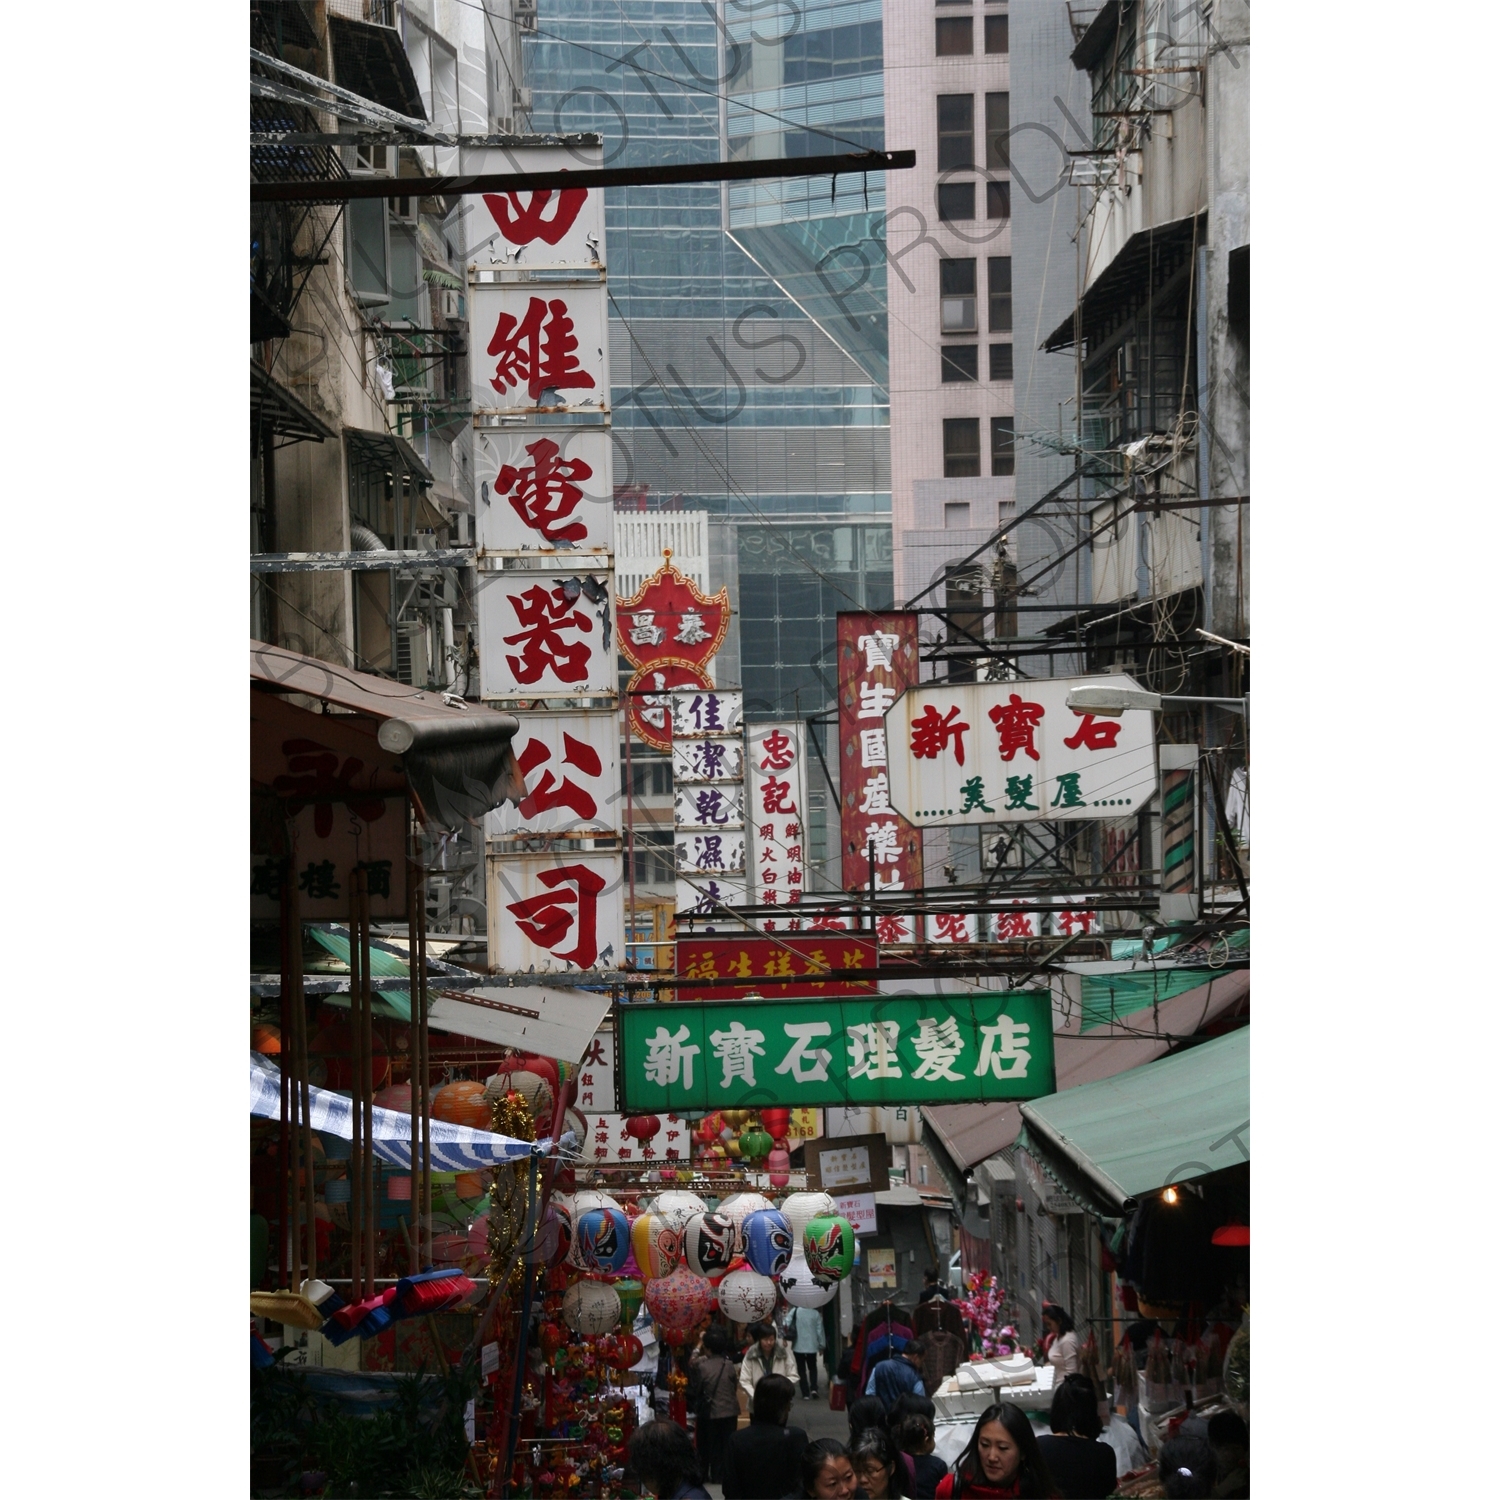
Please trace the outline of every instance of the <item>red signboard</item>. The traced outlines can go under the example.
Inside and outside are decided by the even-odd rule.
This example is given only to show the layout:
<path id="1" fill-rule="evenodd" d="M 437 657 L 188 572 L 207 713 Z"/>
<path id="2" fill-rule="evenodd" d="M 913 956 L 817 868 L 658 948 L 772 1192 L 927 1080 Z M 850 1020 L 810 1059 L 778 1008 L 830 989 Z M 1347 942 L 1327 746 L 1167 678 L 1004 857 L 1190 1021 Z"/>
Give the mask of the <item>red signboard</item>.
<path id="1" fill-rule="evenodd" d="M 664 565 L 645 580 L 636 594 L 618 601 L 619 649 L 634 668 L 643 669 L 669 662 L 684 662 L 704 669 L 723 643 L 731 615 L 727 586 L 711 597 L 702 593 L 693 581 L 671 564 L 671 548 L 664 548 Z"/>
<path id="2" fill-rule="evenodd" d="M 677 1001 L 735 1000 L 754 993 L 767 998 L 807 997 L 812 998 L 864 997 L 876 993 L 877 950 L 873 943 L 835 930 L 823 933 L 778 939 L 756 937 L 681 939 L 676 943 L 676 971 L 679 978 L 703 980 L 741 979 L 743 984 L 680 987 L 676 992 Z M 872 982 L 832 981 L 820 977 L 829 971 L 870 970 Z"/>
<path id="3" fill-rule="evenodd" d="M 630 731 L 655 749 L 666 752 L 672 749 L 671 693 L 672 689 L 709 688 L 713 685 L 705 668 L 692 662 L 666 659 L 641 668 L 634 673 L 627 684 L 627 720 Z"/>
<path id="4" fill-rule="evenodd" d="M 884 713 L 901 693 L 919 681 L 918 616 L 911 612 L 877 613 L 839 613 L 837 622 L 840 759 L 840 815 L 843 887 L 851 891 L 868 891 L 873 853 L 876 890 L 919 891 L 924 883 L 921 832 L 892 809 L 889 798 L 888 752 L 885 740 Z M 882 917 L 881 942 L 913 941 L 915 935 L 912 917 Z"/>

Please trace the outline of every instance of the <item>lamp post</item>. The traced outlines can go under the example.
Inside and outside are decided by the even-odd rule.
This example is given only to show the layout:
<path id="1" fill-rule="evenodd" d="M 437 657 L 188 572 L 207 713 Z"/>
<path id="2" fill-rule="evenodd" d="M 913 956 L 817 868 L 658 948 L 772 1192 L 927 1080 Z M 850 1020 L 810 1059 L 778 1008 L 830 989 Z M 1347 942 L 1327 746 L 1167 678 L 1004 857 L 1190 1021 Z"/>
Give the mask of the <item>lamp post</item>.
<path id="1" fill-rule="evenodd" d="M 1127 710 L 1161 711 L 1165 707 L 1190 704 L 1206 704 L 1248 714 L 1248 696 L 1236 698 L 1160 694 L 1138 689 L 1099 686 L 1074 688 L 1068 692 L 1066 702 L 1070 709 L 1107 717 L 1118 717 Z"/>

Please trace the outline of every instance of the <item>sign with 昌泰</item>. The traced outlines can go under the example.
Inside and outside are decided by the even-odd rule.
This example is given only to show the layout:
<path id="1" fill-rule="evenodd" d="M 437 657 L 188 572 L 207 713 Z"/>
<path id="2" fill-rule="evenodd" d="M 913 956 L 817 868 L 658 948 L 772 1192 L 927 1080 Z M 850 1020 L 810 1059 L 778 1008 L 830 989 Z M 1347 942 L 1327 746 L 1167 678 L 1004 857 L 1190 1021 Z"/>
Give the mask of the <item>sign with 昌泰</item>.
<path id="1" fill-rule="evenodd" d="M 676 992 L 678 1000 L 722 1000 L 753 993 L 776 996 L 836 997 L 868 995 L 874 993 L 878 954 L 874 943 L 834 933 L 821 937 L 802 935 L 779 938 L 748 936 L 733 938 L 679 938 L 676 945 L 677 974 L 681 980 L 739 980 L 737 985 L 685 985 Z M 870 981 L 827 979 L 832 971 L 868 970 Z"/>
<path id="2" fill-rule="evenodd" d="M 671 1110 L 900 1103 L 908 1106 L 1038 1098 L 1055 1089 L 1051 1005 L 1048 992 L 1017 991 L 979 996 L 881 996 L 816 1003 L 746 1000 L 723 1003 L 619 1007 L 620 1061 L 617 1077 L 622 1112 L 659 1114 Z"/>
<path id="3" fill-rule="evenodd" d="M 890 802 L 918 826 L 1120 817 L 1138 812 L 1156 791 L 1156 770 L 1153 718 L 1148 712 L 1127 712 L 1115 719 L 1067 708 L 1067 693 L 1077 686 L 1138 688 L 1130 677 L 1116 674 L 1100 677 L 954 685 L 930 684 L 910 689 L 887 711 L 885 722 Z"/>

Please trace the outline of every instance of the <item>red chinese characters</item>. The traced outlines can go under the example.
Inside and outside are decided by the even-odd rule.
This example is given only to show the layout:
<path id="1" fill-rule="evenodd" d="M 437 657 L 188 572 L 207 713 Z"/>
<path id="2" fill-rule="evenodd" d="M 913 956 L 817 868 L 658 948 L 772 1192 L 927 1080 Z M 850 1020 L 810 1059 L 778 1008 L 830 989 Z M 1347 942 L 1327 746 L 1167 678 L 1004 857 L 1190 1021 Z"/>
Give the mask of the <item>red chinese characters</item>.
<path id="1" fill-rule="evenodd" d="M 580 543 L 589 533 L 584 521 L 567 521 L 584 497 L 580 482 L 593 476 L 593 468 L 580 458 L 561 458 L 558 444 L 549 439 L 541 438 L 525 447 L 533 461 L 531 465 L 518 467 L 506 463 L 496 477 L 496 494 L 505 496 L 521 521 L 549 542 Z"/>
<path id="2" fill-rule="evenodd" d="M 508 598 L 521 629 L 503 638 L 505 644 L 519 647 L 519 655 L 506 655 L 506 660 L 518 683 L 533 685 L 549 672 L 564 684 L 587 681 L 593 648 L 589 641 L 564 639 L 572 631 L 585 636 L 594 630 L 589 616 L 577 607 L 562 584 L 550 589 L 538 584 Z"/>
<path id="3" fill-rule="evenodd" d="M 1064 739 L 1063 744 L 1071 749 L 1086 748 L 1091 751 L 1115 747 L 1122 726 L 1118 720 L 1097 720 L 1093 714 L 1073 710 L 1081 720 L 1075 733 Z"/>
<path id="4" fill-rule="evenodd" d="M 563 773 L 559 780 L 549 766 L 539 781 L 519 804 L 518 811 L 523 818 L 529 819 L 550 810 L 566 806 L 581 818 L 592 819 L 598 815 L 597 800 L 590 792 Z M 591 778 L 601 777 L 603 769 L 600 755 L 593 747 L 565 732 L 563 736 L 563 765 L 575 767 Z M 534 739 L 528 742 L 517 758 L 518 769 L 526 776 L 551 759 L 552 752 L 542 740 Z"/>
<path id="5" fill-rule="evenodd" d="M 971 726 L 958 720 L 960 709 L 956 705 L 949 708 L 946 714 L 941 714 L 934 705 L 928 704 L 911 725 L 910 749 L 916 758 L 934 759 L 952 743 L 957 765 L 963 766 L 965 760 L 963 736 Z"/>
<path id="6" fill-rule="evenodd" d="M 369 824 L 385 815 L 386 804 L 382 797 L 362 795 L 354 783 L 365 764 L 357 757 L 346 757 L 341 767 L 337 752 L 318 742 L 302 738 L 284 740 L 281 748 L 286 760 L 288 773 L 275 778 L 273 785 L 278 794 L 288 799 L 288 811 L 293 818 L 310 802 L 314 809 L 314 830 L 319 838 L 328 838 L 333 831 L 334 799 L 342 799 L 349 813 Z"/>
<path id="7" fill-rule="evenodd" d="M 483 200 L 502 237 L 512 244 L 523 246 L 538 240 L 555 247 L 575 222 L 587 198 L 587 189 L 570 188 L 558 191 L 551 215 L 545 214 L 554 192 L 549 189 L 533 190 L 529 195 L 529 200 L 523 207 L 520 193 L 483 194 Z"/>
<path id="8" fill-rule="evenodd" d="M 538 883 L 548 888 L 545 892 L 508 904 L 506 909 L 516 920 L 518 928 L 529 941 L 584 970 L 593 966 L 598 956 L 597 898 L 607 882 L 599 872 L 581 863 L 545 870 L 537 876 Z M 572 948 L 564 948 L 571 936 Z"/>
<path id="9" fill-rule="evenodd" d="M 594 389 L 597 379 L 580 365 L 577 352 L 579 345 L 566 301 L 560 298 L 548 300 L 533 296 L 522 319 L 502 311 L 486 352 L 497 360 L 490 384 L 503 395 L 512 388 L 524 385 L 532 401 L 538 401 L 544 390 Z"/>
<path id="10" fill-rule="evenodd" d="M 1035 762 L 1041 759 L 1035 745 L 1035 731 L 1046 711 L 1041 704 L 1024 701 L 1017 693 L 1010 693 L 1007 703 L 998 704 L 987 713 L 998 733 L 1000 758 L 1009 763 L 1018 752 L 1023 752 Z"/>

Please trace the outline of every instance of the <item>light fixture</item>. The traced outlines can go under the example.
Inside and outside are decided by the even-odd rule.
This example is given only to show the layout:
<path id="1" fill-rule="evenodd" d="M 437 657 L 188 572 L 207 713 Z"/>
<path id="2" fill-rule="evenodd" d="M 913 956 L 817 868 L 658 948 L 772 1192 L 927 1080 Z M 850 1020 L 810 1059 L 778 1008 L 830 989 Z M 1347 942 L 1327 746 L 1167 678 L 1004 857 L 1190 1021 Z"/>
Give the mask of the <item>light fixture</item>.
<path id="1" fill-rule="evenodd" d="M 1170 1206 L 1176 1205 L 1179 1200 L 1179 1194 L 1175 1187 L 1169 1186 L 1162 1192 L 1162 1198 L 1165 1203 Z"/>

